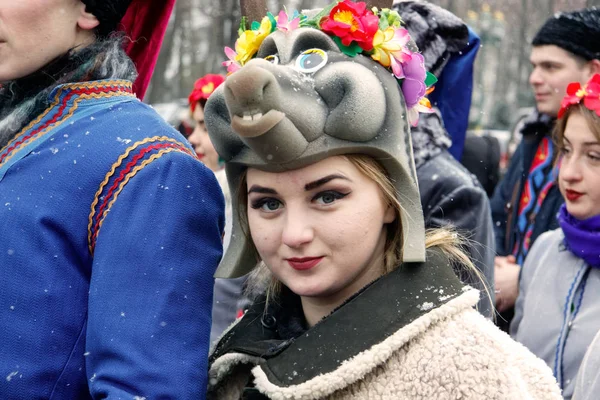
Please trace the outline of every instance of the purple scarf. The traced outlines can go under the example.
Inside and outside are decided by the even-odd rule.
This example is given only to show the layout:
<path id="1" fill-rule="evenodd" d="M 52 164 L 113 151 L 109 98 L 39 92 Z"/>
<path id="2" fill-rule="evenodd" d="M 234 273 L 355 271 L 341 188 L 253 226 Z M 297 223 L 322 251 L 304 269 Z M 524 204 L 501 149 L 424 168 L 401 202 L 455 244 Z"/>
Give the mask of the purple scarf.
<path id="1" fill-rule="evenodd" d="M 576 256 L 583 259 L 589 265 L 594 268 L 600 268 L 600 215 L 594 216 L 584 220 L 579 220 L 569 214 L 564 203 L 558 214 L 558 220 L 563 232 L 565 236 L 565 243 L 568 249 Z"/>

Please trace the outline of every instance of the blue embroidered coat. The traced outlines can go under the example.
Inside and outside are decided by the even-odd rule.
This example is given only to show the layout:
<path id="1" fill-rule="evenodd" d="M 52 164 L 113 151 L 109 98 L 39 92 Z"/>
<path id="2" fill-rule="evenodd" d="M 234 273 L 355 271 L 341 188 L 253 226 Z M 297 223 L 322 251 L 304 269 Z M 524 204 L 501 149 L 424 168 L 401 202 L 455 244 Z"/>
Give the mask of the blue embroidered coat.
<path id="1" fill-rule="evenodd" d="M 204 399 L 211 314 L 213 274 L 222 253 L 221 240 L 224 222 L 223 197 L 214 175 L 197 160 L 185 140 L 132 94 L 130 81 L 101 81 L 59 86 L 51 93 L 53 104 L 0 151 L 0 399 L 126 399 L 143 398 Z"/>

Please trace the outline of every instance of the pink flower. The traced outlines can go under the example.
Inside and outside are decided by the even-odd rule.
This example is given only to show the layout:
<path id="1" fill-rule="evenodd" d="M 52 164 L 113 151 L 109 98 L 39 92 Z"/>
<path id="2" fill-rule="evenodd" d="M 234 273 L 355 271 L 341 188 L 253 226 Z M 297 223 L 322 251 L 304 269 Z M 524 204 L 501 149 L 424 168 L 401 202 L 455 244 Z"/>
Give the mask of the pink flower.
<path id="1" fill-rule="evenodd" d="M 411 126 L 417 126 L 419 119 L 419 113 L 433 113 L 434 111 L 429 100 L 425 96 L 413 107 L 408 109 L 408 120 Z M 429 92 L 429 90 L 427 94 L 431 92 Z"/>
<path id="2" fill-rule="evenodd" d="M 283 10 L 281 10 L 278 16 L 277 21 L 277 29 L 284 32 L 288 32 L 298 28 L 300 23 L 300 15 L 295 12 L 291 17 Z"/>
<path id="3" fill-rule="evenodd" d="M 226 67 L 227 67 L 228 74 L 234 73 L 235 72 L 241 68 L 241 66 L 236 60 L 237 54 L 233 49 L 229 47 L 225 47 L 225 53 L 228 58 L 228 60 L 223 62 L 222 65 Z"/>

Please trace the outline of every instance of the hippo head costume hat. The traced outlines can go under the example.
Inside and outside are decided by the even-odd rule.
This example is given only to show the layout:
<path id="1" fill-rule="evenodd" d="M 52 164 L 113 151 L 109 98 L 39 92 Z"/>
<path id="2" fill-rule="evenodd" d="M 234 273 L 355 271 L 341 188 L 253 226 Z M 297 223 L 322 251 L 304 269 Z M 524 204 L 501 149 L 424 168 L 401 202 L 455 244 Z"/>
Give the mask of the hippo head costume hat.
<path id="1" fill-rule="evenodd" d="M 399 15 L 387 8 L 369 10 L 365 4 L 343 0 L 320 10 L 289 14 L 282 12 L 276 17 L 269 13 L 246 31 L 244 18 L 235 50 L 226 49 L 230 76 L 210 97 L 205 107 L 205 120 L 214 147 L 224 160 L 232 197 L 233 217 L 231 242 L 214 276 L 224 278 L 239 277 L 251 271 L 257 265 L 255 253 L 238 216 L 238 194 L 241 178 L 248 167 L 273 172 L 298 169 L 335 155 L 362 154 L 371 156 L 385 168 L 395 187 L 402 205 L 401 220 L 404 241 L 403 262 L 425 261 L 425 237 L 424 222 L 411 146 L 409 119 L 430 109 L 424 96 L 431 77 L 425 70 L 422 57 L 401 23 Z"/>

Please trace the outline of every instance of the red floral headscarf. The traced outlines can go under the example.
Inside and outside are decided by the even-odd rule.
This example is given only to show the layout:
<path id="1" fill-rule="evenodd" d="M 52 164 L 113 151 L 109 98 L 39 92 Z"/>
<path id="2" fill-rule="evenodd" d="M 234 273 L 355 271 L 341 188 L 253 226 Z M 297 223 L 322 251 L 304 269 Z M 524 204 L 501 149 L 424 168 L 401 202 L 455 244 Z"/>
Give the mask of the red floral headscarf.
<path id="1" fill-rule="evenodd" d="M 583 105 L 590 110 L 595 112 L 600 117 L 600 74 L 594 74 L 588 83 L 582 86 L 579 82 L 570 83 L 567 88 L 567 95 L 562 99 L 561 107 L 558 113 L 558 118 L 562 118 L 566 111 L 573 105 L 580 104 L 583 100 Z"/>
<path id="2" fill-rule="evenodd" d="M 207 74 L 195 82 L 194 87 L 188 98 L 189 104 L 193 113 L 198 103 L 202 100 L 206 101 L 216 88 L 225 81 L 225 77 L 221 75 L 215 74 Z"/>

